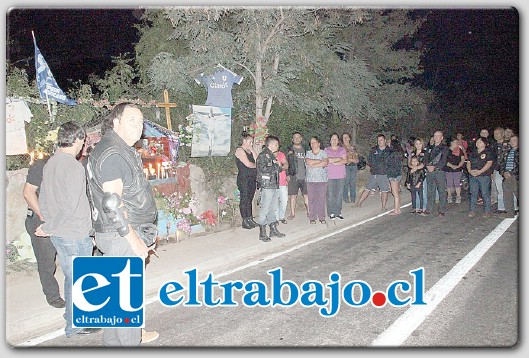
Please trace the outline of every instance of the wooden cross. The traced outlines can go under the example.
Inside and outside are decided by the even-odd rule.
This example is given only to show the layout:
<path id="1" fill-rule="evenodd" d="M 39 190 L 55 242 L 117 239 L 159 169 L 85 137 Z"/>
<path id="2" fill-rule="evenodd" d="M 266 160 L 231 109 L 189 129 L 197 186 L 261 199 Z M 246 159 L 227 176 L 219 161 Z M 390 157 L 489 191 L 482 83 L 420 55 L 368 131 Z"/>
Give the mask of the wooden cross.
<path id="1" fill-rule="evenodd" d="M 176 103 L 169 103 L 169 99 L 168 90 L 164 88 L 164 99 L 165 103 L 160 103 L 155 106 L 160 107 L 165 107 L 166 113 L 167 129 L 172 130 L 170 115 L 170 108 L 173 107 L 177 107 Z"/>

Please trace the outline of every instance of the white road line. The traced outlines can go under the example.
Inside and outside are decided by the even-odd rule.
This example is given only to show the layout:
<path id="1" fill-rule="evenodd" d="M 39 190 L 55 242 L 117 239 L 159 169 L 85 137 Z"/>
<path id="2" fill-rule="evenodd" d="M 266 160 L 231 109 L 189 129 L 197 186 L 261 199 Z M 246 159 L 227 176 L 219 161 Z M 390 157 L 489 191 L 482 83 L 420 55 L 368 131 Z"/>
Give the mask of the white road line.
<path id="1" fill-rule="evenodd" d="M 400 346 L 409 336 L 427 317 L 461 280 L 468 271 L 472 268 L 511 225 L 517 219 L 516 218 L 505 219 L 491 232 L 471 251 L 460 261 L 428 291 L 425 294 L 424 300 L 427 305 L 416 306 L 412 306 L 389 327 L 372 342 L 371 346 L 394 347 Z"/>

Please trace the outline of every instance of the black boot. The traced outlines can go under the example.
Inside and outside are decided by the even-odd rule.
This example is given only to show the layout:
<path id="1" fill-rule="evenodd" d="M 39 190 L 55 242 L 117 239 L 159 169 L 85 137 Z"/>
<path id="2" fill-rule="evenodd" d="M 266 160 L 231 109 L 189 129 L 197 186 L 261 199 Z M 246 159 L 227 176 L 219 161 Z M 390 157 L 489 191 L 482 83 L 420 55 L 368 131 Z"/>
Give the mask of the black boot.
<path id="1" fill-rule="evenodd" d="M 258 227 L 260 225 L 252 218 L 254 217 L 249 217 L 248 220 L 254 227 Z"/>
<path id="2" fill-rule="evenodd" d="M 243 218 L 242 224 L 242 228 L 247 229 L 252 229 L 256 226 L 252 226 L 254 225 L 249 221 L 249 218 Z"/>
<path id="3" fill-rule="evenodd" d="M 259 239 L 264 242 L 266 242 L 271 241 L 270 237 L 267 236 L 266 229 L 266 225 L 259 225 L 260 231 Z"/>
<path id="4" fill-rule="evenodd" d="M 272 222 L 274 223 L 269 224 L 270 228 L 270 237 L 285 237 L 286 235 L 282 233 L 279 232 L 277 228 L 278 223 L 276 222 Z"/>

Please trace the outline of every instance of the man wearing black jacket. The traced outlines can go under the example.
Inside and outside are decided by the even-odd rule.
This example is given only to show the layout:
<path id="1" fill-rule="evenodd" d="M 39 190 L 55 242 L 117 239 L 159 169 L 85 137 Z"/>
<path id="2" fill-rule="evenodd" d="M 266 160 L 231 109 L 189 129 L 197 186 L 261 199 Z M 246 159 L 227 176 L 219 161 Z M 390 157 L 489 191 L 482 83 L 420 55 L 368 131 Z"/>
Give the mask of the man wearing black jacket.
<path id="1" fill-rule="evenodd" d="M 430 147 L 428 149 L 425 160 L 426 165 L 427 197 L 427 211 L 422 214 L 427 215 L 432 213 L 435 205 L 436 191 L 439 193 L 439 207 L 438 216 L 442 217 L 445 215 L 447 202 L 447 186 L 445 173 L 443 169 L 447 162 L 447 158 L 449 149 L 443 142 L 444 136 L 442 131 L 435 131 L 433 138 L 434 144 Z"/>
<path id="2" fill-rule="evenodd" d="M 257 171 L 257 179 L 261 192 L 260 207 L 259 216 L 257 222 L 260 228 L 260 232 L 259 239 L 264 242 L 269 242 L 271 237 L 282 237 L 286 236 L 277 230 L 277 224 L 275 212 L 279 204 L 279 174 L 282 170 L 282 166 L 277 160 L 274 154 L 279 149 L 279 141 L 277 137 L 273 136 L 268 136 L 265 141 L 264 148 L 258 156 L 256 161 Z M 270 238 L 266 232 L 266 225 L 270 227 Z"/>

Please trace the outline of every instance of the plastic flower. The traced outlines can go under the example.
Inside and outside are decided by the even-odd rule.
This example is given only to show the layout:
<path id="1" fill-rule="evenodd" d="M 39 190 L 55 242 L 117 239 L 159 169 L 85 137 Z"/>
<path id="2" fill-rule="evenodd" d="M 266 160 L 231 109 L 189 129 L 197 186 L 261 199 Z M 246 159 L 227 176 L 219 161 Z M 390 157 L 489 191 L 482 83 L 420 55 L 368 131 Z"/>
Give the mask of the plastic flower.
<path id="1" fill-rule="evenodd" d="M 183 219 L 179 221 L 178 222 L 176 226 L 178 230 L 179 229 L 183 231 L 187 234 L 190 234 L 191 232 L 191 227 L 190 223 L 187 219 Z"/>
<path id="2" fill-rule="evenodd" d="M 208 210 L 206 211 L 200 215 L 200 220 L 204 222 L 207 225 L 215 226 L 217 222 L 217 219 L 215 215 L 212 210 Z"/>
<path id="3" fill-rule="evenodd" d="M 221 204 L 226 204 L 226 198 L 223 196 L 219 196 L 217 200 L 218 203 Z"/>

